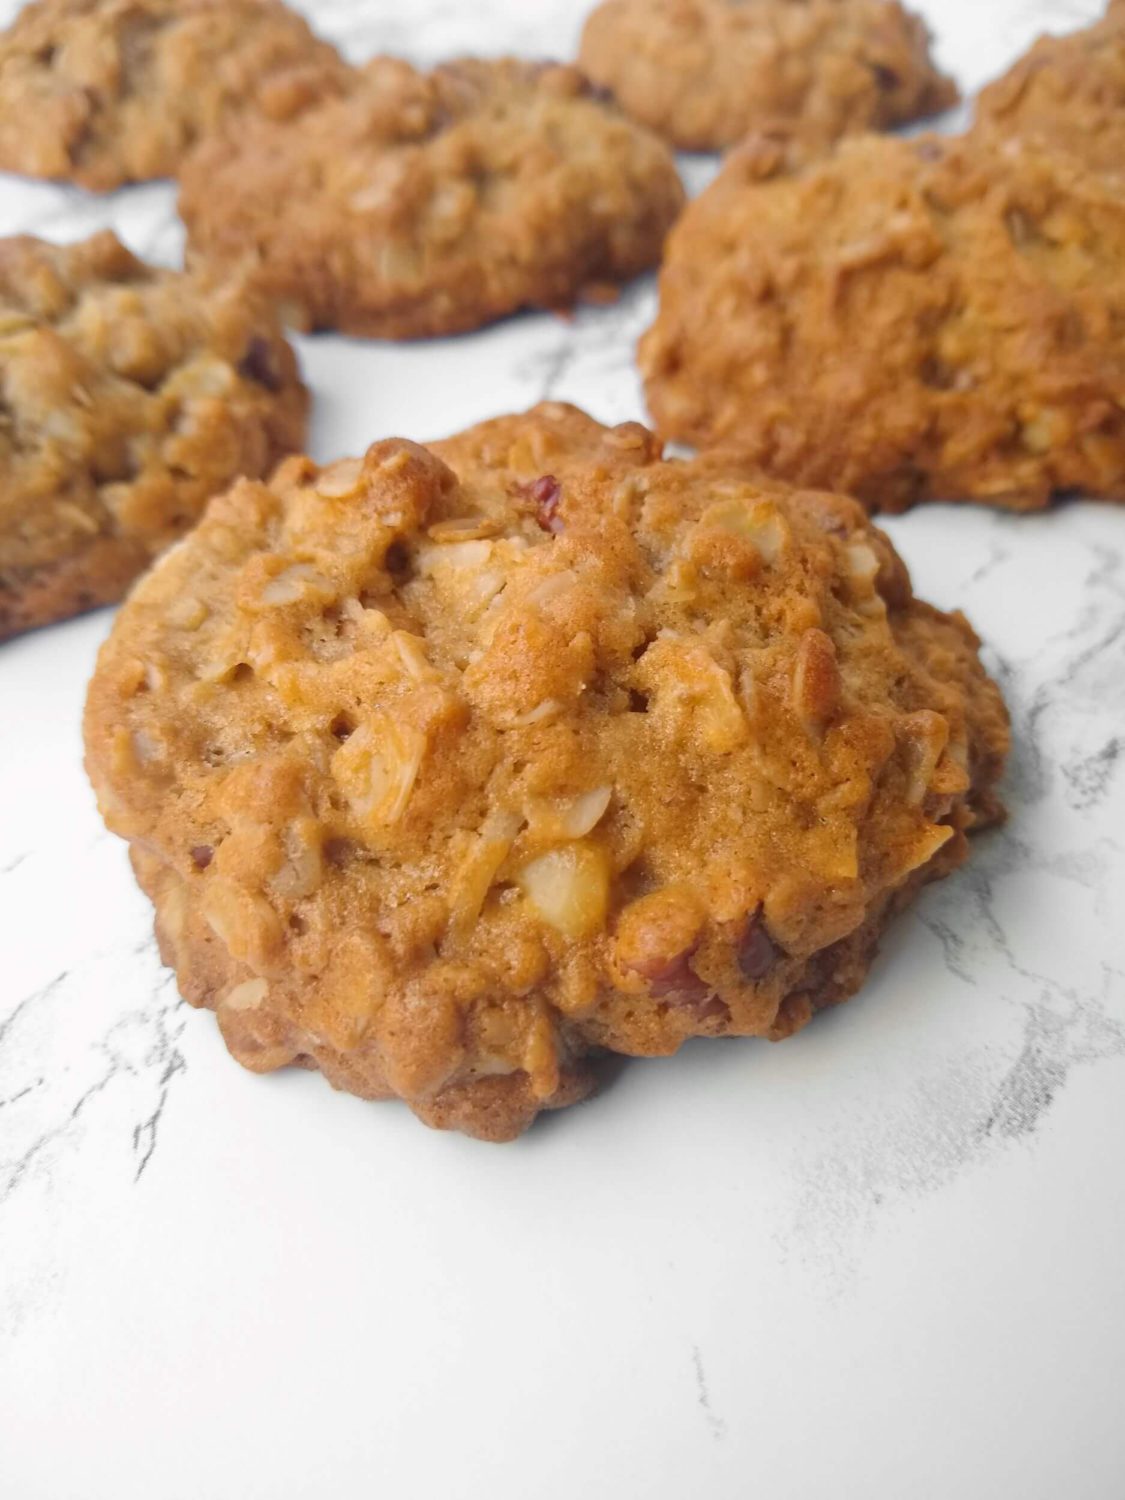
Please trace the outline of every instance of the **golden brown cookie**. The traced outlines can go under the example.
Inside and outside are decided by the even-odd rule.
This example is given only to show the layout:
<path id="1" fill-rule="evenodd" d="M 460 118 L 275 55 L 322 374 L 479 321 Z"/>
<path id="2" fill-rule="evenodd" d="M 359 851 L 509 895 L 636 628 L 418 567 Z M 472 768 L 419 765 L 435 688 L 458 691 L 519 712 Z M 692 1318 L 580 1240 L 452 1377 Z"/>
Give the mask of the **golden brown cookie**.
<path id="1" fill-rule="evenodd" d="M 1018 509 L 1042 507 L 1060 490 L 1125 500 L 1125 196 L 1076 161 L 1026 143 L 926 137 L 913 141 L 873 136 L 843 143 L 830 159 L 788 172 L 763 149 L 737 153 L 711 188 L 690 206 L 671 238 L 662 277 L 659 316 L 640 347 L 648 401 L 662 435 L 698 445 L 734 444 L 754 462 L 790 482 L 838 488 L 891 511 L 925 499 L 971 499 Z"/>
<path id="2" fill-rule="evenodd" d="M 200 139 L 253 112 L 283 119 L 336 83 L 348 70 L 331 46 L 316 39 L 302 18 L 277 0 L 33 0 L 0 38 L 0 169 L 75 182 L 101 192 L 129 182 L 175 175 L 186 152 Z"/>
<path id="3" fill-rule="evenodd" d="M 538 1113 L 584 1096 L 599 1049 L 640 1056 L 672 1054 L 689 1036 L 787 1036 L 860 986 L 884 926 L 923 884 L 964 860 L 967 831 L 1000 815 L 994 789 L 1008 748 L 1007 717 L 966 620 L 917 602 L 896 552 L 854 500 L 756 483 L 724 456 L 663 462 L 656 439 L 636 423 L 608 430 L 569 406 L 544 405 L 429 447 L 392 439 L 326 468 L 294 458 L 268 484 L 239 482 L 133 592 L 101 654 L 85 712 L 87 763 L 107 824 L 130 842 L 136 875 L 155 903 L 162 951 L 189 1002 L 213 1008 L 233 1056 L 259 1072 L 299 1062 L 365 1098 L 400 1095 L 425 1122 L 497 1140 L 516 1136 Z"/>
<path id="4" fill-rule="evenodd" d="M 1064 36 L 1044 36 L 1002 77 L 983 91 L 977 104 L 980 126 L 1005 136 L 1034 135 L 1074 153 L 1094 169 L 1125 175 L 1125 5 L 1116 2 L 1096 25 Z"/>
<path id="5" fill-rule="evenodd" d="M 151 558 L 194 523 L 208 498 L 241 474 L 261 476 L 304 441 L 307 398 L 291 351 L 270 308 L 234 287 L 214 287 L 196 277 L 150 269 L 107 232 L 63 248 L 27 237 L 0 240 L 0 639 L 118 598 Z"/>
<path id="6" fill-rule="evenodd" d="M 469 330 L 526 306 L 568 306 L 588 284 L 626 279 L 657 263 L 667 230 L 682 205 L 682 191 L 673 160 L 664 145 L 590 96 L 582 77 L 572 68 L 507 61 L 456 63 L 425 76 L 402 62 L 379 58 L 356 75 L 347 96 L 308 111 L 293 128 L 261 123 L 246 130 L 235 149 L 222 142 L 203 147 L 184 172 L 181 211 L 188 228 L 190 255 L 217 266 L 249 265 L 258 281 L 298 324 L 377 336 L 414 337 Z"/>
<path id="7" fill-rule="evenodd" d="M 892 0 L 635 0 L 604 0 L 586 21 L 579 61 L 589 76 L 612 93 L 628 113 L 684 150 L 714 150 L 731 146 L 753 131 L 779 134 L 818 148 L 855 131 L 883 129 L 938 113 L 958 102 L 957 88 L 934 66 L 925 22 Z"/>

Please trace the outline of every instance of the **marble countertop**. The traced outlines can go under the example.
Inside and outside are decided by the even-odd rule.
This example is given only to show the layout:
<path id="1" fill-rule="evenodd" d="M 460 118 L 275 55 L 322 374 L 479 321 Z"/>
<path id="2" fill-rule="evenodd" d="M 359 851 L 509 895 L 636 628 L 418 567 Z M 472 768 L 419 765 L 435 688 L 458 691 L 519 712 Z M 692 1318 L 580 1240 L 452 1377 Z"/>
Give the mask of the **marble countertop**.
<path id="1" fill-rule="evenodd" d="M 111 621 L 106 611 L 0 647 L 0 1493 L 8 1500 L 430 1500 L 571 1500 L 902 1500 L 1118 1500 L 1125 1492 L 1125 1310 L 1120 1265 L 1125 1215 L 1125 510 L 1073 502 L 1039 518 L 933 506 L 889 523 L 924 598 L 968 612 L 1007 691 L 1016 730 L 1008 827 L 979 841 L 973 862 L 898 922 L 863 995 L 787 1044 L 693 1045 L 672 1061 L 626 1065 L 598 1097 L 502 1149 L 424 1130 L 401 1106 L 362 1104 L 301 1073 L 257 1080 L 228 1059 L 212 1020 L 185 1007 L 159 960 L 122 845 L 103 831 L 80 766 L 79 713 L 94 654 Z M 631 349 L 653 313 L 652 284 L 640 282 L 613 308 L 521 318 L 469 338 L 398 347 L 323 337 L 300 344 L 315 403 L 312 451 L 324 460 L 393 432 L 424 439 L 548 395 L 577 401 L 605 420 L 643 416 Z M 382 47 L 429 60 L 461 50 L 572 53 L 582 8 L 571 0 L 308 0 L 303 9 L 357 58 Z M 70 238 L 110 224 L 139 252 L 174 262 L 181 248 L 171 189 L 160 184 L 105 198 L 0 178 L 0 230 Z M 944 59 L 969 88 L 1009 61 L 1043 25 L 1062 30 L 1094 15 L 1098 1 L 928 0 Z"/>

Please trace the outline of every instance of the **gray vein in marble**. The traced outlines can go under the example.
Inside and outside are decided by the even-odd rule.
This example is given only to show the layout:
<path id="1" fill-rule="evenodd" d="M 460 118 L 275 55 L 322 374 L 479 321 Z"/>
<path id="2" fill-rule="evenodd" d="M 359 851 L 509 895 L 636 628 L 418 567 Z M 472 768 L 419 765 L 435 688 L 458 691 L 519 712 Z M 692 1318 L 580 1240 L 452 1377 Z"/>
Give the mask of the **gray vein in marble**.
<path id="1" fill-rule="evenodd" d="M 855 1119 L 836 1148 L 819 1151 L 798 1162 L 799 1188 L 788 1225 L 776 1236 L 783 1256 L 822 1265 L 831 1292 L 838 1294 L 850 1284 L 860 1262 L 863 1244 L 887 1206 L 940 1191 L 967 1170 L 975 1170 L 997 1151 L 1032 1141 L 1077 1068 L 1125 1058 L 1125 1023 L 1107 1010 L 1110 989 L 1120 991 L 1120 974 L 1106 970 L 1103 995 L 1079 999 L 1061 1011 L 1046 990 L 1039 1003 L 1026 1006 L 1019 1052 L 1001 1071 L 989 1050 L 972 1052 L 931 1075 L 919 1077 L 913 1097 Z"/>
<path id="2" fill-rule="evenodd" d="M 1078 1001 L 1068 1015 L 1060 1015 L 1046 1004 L 1028 1007 L 1022 1051 L 996 1090 L 990 1113 L 979 1129 L 980 1136 L 1015 1140 L 1034 1134 L 1076 1065 L 1125 1056 L 1125 1025 L 1107 1016 L 1099 1003 Z"/>
<path id="3" fill-rule="evenodd" d="M 1122 764 L 1123 741 L 1119 735 L 1115 735 L 1094 752 L 1075 763 L 1063 767 L 1063 773 L 1069 785 L 1071 804 L 1080 810 L 1096 806 L 1105 799 L 1112 779 Z"/>
<path id="4" fill-rule="evenodd" d="M 114 1061 L 103 1076 L 81 1093 L 62 1122 L 49 1128 L 36 1137 L 23 1153 L 12 1162 L 4 1163 L 0 1169 L 7 1175 L 0 1183 L 0 1207 L 4 1206 L 37 1158 L 52 1144 L 63 1136 L 78 1119 L 89 1102 L 106 1088 L 116 1075 L 119 1066 Z"/>
<path id="5" fill-rule="evenodd" d="M 64 970 L 44 986 L 22 998 L 4 1020 L 0 1024 L 0 1044 L 3 1043 L 18 1021 L 31 1007 L 50 996 L 68 978 L 68 971 Z"/>
<path id="6" fill-rule="evenodd" d="M 711 1400 L 699 1346 L 693 1344 L 692 1353 L 697 1392 L 697 1401 L 713 1438 L 720 1442 L 727 1434 L 727 1422 L 714 1411 Z"/>
<path id="7" fill-rule="evenodd" d="M 177 1075 L 186 1071 L 186 1063 L 181 1053 L 172 1045 L 162 1026 L 162 1045 L 160 1055 L 165 1058 L 163 1070 L 160 1076 L 160 1092 L 155 1108 L 149 1116 L 134 1128 L 132 1139 L 134 1151 L 139 1155 L 134 1180 L 139 1181 L 152 1158 L 158 1142 L 158 1130 L 169 1096 L 171 1084 Z"/>
<path id="8" fill-rule="evenodd" d="M 0 1102 L 11 1110 L 5 1118 L 4 1155 L 0 1157 L 0 1207 L 6 1203 L 33 1169 L 84 1120 L 92 1104 L 117 1078 L 131 1078 L 137 1099 L 138 1121 L 131 1130 L 135 1182 L 140 1180 L 156 1152 L 160 1127 L 175 1079 L 186 1071 L 186 1062 L 177 1045 L 186 1021 L 186 1006 L 175 991 L 173 977 L 166 969 L 154 972 L 153 995 L 147 1007 L 114 1014 L 105 1032 L 90 1039 L 80 1067 L 71 1062 L 65 1052 L 57 1058 L 46 1056 L 41 1037 L 46 1033 L 54 1046 L 61 1049 L 87 991 L 104 992 L 105 978 L 98 982 L 97 960 L 63 972 L 22 999 L 0 1026 Z M 133 950 L 133 959 L 147 952 L 156 970 L 155 944 L 150 939 Z M 28 1062 L 37 1065 L 33 1081 L 20 1076 Z M 48 1012 L 55 1002 L 61 1007 L 58 1016 Z M 53 1071 L 43 1071 L 44 1061 L 55 1064 Z"/>
<path id="9" fill-rule="evenodd" d="M 42 1086 L 45 1080 L 40 1078 L 25 1086 L 7 1098 L 0 1100 L 0 1109 L 15 1103 L 16 1103 L 33 1092 L 37 1088 Z"/>

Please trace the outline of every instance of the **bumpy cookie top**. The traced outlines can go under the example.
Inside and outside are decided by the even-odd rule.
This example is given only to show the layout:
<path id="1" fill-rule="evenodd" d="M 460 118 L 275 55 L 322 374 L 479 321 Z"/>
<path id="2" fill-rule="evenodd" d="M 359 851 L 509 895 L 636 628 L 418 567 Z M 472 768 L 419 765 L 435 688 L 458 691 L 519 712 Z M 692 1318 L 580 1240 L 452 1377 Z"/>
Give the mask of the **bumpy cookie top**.
<path id="1" fill-rule="evenodd" d="M 73 181 L 96 190 L 109 190 L 127 182 L 175 175 L 184 155 L 198 139 L 228 125 L 234 117 L 250 111 L 284 118 L 332 85 L 348 70 L 331 46 L 316 39 L 302 18 L 277 0 L 33 0 L 0 38 L 0 168 L 31 175 Z"/>
<path id="2" fill-rule="evenodd" d="M 150 269 L 107 232 L 63 248 L 25 237 L 0 241 L 0 636 L 116 597 L 153 554 L 193 523 L 208 498 L 240 474 L 261 475 L 303 443 L 306 400 L 293 355 L 269 309 L 232 287 L 213 287 L 195 277 Z"/>
<path id="3" fill-rule="evenodd" d="M 722 149 L 753 131 L 779 132 L 819 147 L 854 131 L 885 128 L 940 112 L 958 101 L 956 86 L 936 69 L 930 56 L 928 32 L 922 19 L 890 0 L 612 0 L 606 0 L 589 17 L 581 43 L 581 64 L 590 77 L 613 92 L 627 112 L 686 150 Z"/>
<path id="4" fill-rule="evenodd" d="M 762 486 L 722 457 L 665 463 L 651 434 L 635 424 L 608 430 L 572 408 L 549 404 L 429 447 L 392 439 L 328 468 L 290 459 L 270 484 L 238 483 L 132 593 L 102 653 L 86 710 L 88 765 L 108 825 L 134 843 L 137 871 L 157 902 L 163 940 L 189 999 L 216 1007 L 231 1050 L 255 1068 L 308 1058 L 356 1092 L 402 1094 L 425 1119 L 499 1137 L 518 1132 L 541 1107 L 569 1098 L 589 1048 L 667 1054 L 691 1034 L 787 1034 L 859 982 L 877 927 L 914 884 L 963 857 L 963 829 L 997 814 L 992 790 L 1007 744 L 1004 712 L 966 623 L 914 600 L 903 564 L 853 500 Z"/>
<path id="5" fill-rule="evenodd" d="M 891 510 L 926 498 L 973 499 L 1020 508 L 1043 506 L 1055 491 L 1070 489 L 1125 500 L 1125 197 L 1104 177 L 1036 144 L 969 137 L 961 139 L 869 137 L 843 143 L 829 159 L 789 172 L 778 166 L 780 154 L 760 145 L 735 154 L 711 188 L 692 204 L 671 238 L 661 278 L 660 313 L 640 349 L 649 405 L 663 434 L 697 443 L 736 443 L 752 458 L 788 481 L 836 486 Z"/>
<path id="6" fill-rule="evenodd" d="M 346 96 L 305 113 L 296 129 L 261 123 L 243 133 L 235 150 L 218 142 L 199 151 L 183 174 L 182 210 L 193 256 L 218 264 L 246 263 L 296 322 L 380 336 L 409 337 L 469 329 L 524 306 L 566 306 L 589 283 L 626 278 L 654 264 L 684 198 L 673 161 L 665 146 L 590 96 L 583 78 L 573 68 L 508 61 L 456 63 L 425 76 L 403 63 L 379 58 L 355 74 Z"/>
<path id="7" fill-rule="evenodd" d="M 1060 37 L 1044 36 L 1005 75 L 983 91 L 978 102 L 978 117 L 983 126 L 1011 135 L 1035 135 L 1070 150 L 1095 169 L 1125 175 L 1125 5 L 1116 0 L 1103 20 L 1086 29 Z"/>

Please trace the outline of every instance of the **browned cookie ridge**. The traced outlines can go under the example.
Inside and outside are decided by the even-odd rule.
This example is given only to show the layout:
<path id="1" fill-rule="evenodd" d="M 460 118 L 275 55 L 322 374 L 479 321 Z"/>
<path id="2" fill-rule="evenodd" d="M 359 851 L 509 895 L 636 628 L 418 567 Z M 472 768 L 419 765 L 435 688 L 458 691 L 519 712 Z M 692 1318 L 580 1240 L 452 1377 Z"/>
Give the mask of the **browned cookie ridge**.
<path id="1" fill-rule="evenodd" d="M 499 1140 L 588 1092 L 597 1051 L 670 1055 L 690 1036 L 786 1036 L 860 986 L 884 926 L 926 880 L 948 873 L 967 856 L 966 832 L 999 816 L 995 788 L 1008 746 L 1007 717 L 967 622 L 915 600 L 902 561 L 854 500 L 756 483 L 730 458 L 664 461 L 654 437 L 635 423 L 608 430 L 569 406 L 546 405 L 426 447 L 395 439 L 325 468 L 293 458 L 269 484 L 239 482 L 131 594 L 100 657 L 84 719 L 88 766 L 107 824 L 130 842 L 136 874 L 155 904 L 161 948 L 189 1002 L 213 1008 L 233 1056 L 259 1072 L 301 1062 L 362 1097 L 402 1096 L 425 1122 Z"/>
<path id="2" fill-rule="evenodd" d="M 690 206 L 671 238 L 661 278 L 659 316 L 640 346 L 648 402 L 662 435 L 698 445 L 735 444 L 749 459 L 788 481 L 843 489 L 892 511 L 925 499 L 974 500 L 1021 509 L 1041 507 L 1062 490 L 1125 501 L 1125 198 L 1109 177 L 1039 143 L 984 136 L 957 139 L 866 137 L 842 143 L 830 158 L 788 172 L 761 144 L 734 155 L 714 184 Z"/>
<path id="3" fill-rule="evenodd" d="M 977 104 L 980 126 L 1004 136 L 1036 136 L 1053 145 L 1065 147 L 1092 168 L 1125 177 L 1125 6 L 1117 0 L 1094 26 L 1062 36 L 1043 36 L 1006 74 L 983 91 Z"/>
<path id="4" fill-rule="evenodd" d="M 590 77 L 612 92 L 627 112 L 684 150 L 713 150 L 731 146 L 753 131 L 782 134 L 815 149 L 856 131 L 887 128 L 938 113 L 958 102 L 957 87 L 933 65 L 925 22 L 892 0 L 654 0 L 606 0 L 588 17 L 579 60 Z"/>
<path id="5" fill-rule="evenodd" d="M 64 248 L 26 237 L 0 240 L 0 638 L 116 600 L 157 553 L 193 525 L 208 498 L 240 475 L 261 476 L 304 441 L 307 398 L 291 351 L 270 308 L 235 286 L 214 286 L 197 277 L 151 269 L 106 232 Z"/>
<path id="6" fill-rule="evenodd" d="M 684 198 L 674 162 L 663 144 L 593 97 L 576 69 L 508 60 L 454 63 L 427 75 L 391 59 L 377 59 L 355 75 L 345 96 L 304 113 L 295 128 L 261 123 L 245 130 L 235 146 L 217 142 L 200 150 L 184 172 L 181 206 L 193 259 L 221 266 L 245 266 L 297 324 L 403 339 L 468 330 L 525 307 L 565 307 L 590 285 L 624 280 L 654 265 Z"/>
<path id="7" fill-rule="evenodd" d="M 331 46 L 316 39 L 302 18 L 278 0 L 32 0 L 0 39 L 0 169 L 74 182 L 102 192 L 130 182 L 175 175 L 185 154 L 198 140 L 253 112 L 283 119 L 336 84 L 349 71 Z"/>

